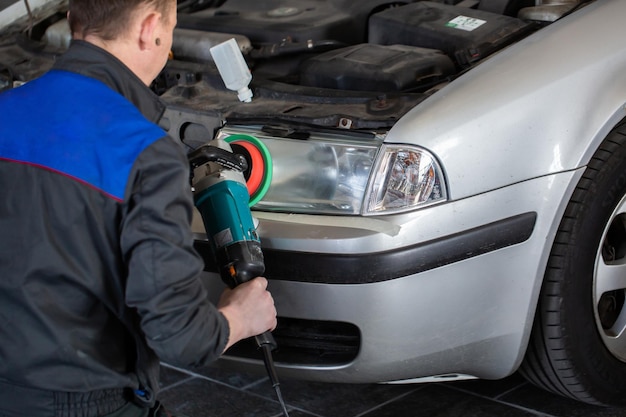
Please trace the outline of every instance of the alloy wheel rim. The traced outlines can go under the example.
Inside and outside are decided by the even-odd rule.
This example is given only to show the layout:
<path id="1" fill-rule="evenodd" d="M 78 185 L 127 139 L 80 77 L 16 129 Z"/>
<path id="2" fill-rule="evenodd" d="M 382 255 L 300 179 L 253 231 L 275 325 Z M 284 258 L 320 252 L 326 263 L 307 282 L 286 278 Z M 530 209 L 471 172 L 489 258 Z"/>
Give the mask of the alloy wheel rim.
<path id="1" fill-rule="evenodd" d="M 593 282 L 593 295 L 595 322 L 600 336 L 604 344 L 611 354 L 621 361 L 626 362 L 626 307 L 624 302 L 626 293 L 626 196 L 624 196 L 612 214 L 603 232 L 601 243 L 596 254 Z"/>

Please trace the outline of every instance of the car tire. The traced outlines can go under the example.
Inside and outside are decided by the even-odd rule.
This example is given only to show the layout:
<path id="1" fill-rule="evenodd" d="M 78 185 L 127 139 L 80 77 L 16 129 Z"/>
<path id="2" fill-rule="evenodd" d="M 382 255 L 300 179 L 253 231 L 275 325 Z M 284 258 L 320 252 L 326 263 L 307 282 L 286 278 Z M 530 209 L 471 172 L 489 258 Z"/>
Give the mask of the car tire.
<path id="1" fill-rule="evenodd" d="M 626 406 L 626 308 L 624 304 L 626 288 L 626 118 L 609 134 L 591 159 L 568 204 L 554 241 L 540 294 L 529 344 L 520 372 L 524 377 L 537 386 L 564 396 L 595 405 Z"/>

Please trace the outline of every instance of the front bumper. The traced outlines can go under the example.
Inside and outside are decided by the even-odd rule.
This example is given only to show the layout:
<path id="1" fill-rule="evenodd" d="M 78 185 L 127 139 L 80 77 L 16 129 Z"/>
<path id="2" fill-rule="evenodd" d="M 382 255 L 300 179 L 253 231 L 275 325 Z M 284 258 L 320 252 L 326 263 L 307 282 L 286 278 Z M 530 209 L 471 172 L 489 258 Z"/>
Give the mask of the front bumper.
<path id="1" fill-rule="evenodd" d="M 268 248 L 263 249 L 267 277 L 277 280 L 332 284 L 361 284 L 385 281 L 416 274 L 474 257 L 526 241 L 531 235 L 538 215 L 534 212 L 527 212 L 451 235 L 425 242 L 375 253 L 363 253 L 349 254 L 298 252 Z M 217 271 L 211 256 L 208 241 L 196 241 L 196 247 L 204 258 L 207 271 Z"/>
<path id="2" fill-rule="evenodd" d="M 266 273 L 279 315 L 279 327 L 275 332 L 279 348 L 275 357 L 280 374 L 287 377 L 335 382 L 382 382 L 441 376 L 447 379 L 473 377 L 492 379 L 502 378 L 514 372 L 522 360 L 532 323 L 536 301 L 552 240 L 566 201 L 580 172 L 574 171 L 528 181 L 469 198 L 386 219 L 389 227 L 349 221 L 339 218 L 320 220 L 314 216 L 260 215 L 260 234 L 266 258 Z M 224 355 L 223 364 L 247 369 L 262 368 L 261 356 L 242 347 L 236 347 Z M 206 280 L 212 294 L 217 298 L 223 285 L 215 275 Z M 198 248 L 204 253 L 202 241 L 198 240 Z"/>

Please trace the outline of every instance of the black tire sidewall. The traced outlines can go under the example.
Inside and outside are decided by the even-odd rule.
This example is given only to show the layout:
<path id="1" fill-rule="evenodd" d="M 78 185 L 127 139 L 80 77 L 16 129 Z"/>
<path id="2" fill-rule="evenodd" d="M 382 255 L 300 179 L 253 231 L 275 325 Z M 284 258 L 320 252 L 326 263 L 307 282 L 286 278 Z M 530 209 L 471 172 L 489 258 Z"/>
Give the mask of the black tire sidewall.
<path id="1" fill-rule="evenodd" d="M 609 404 L 626 404 L 626 364 L 613 356 L 604 344 L 598 330 L 594 313 L 593 296 L 593 283 L 596 258 L 603 234 L 616 207 L 626 193 L 626 148 L 622 135 L 614 131 L 605 141 L 586 171 L 568 206 L 566 213 L 568 219 L 563 221 L 557 239 L 569 238 L 560 269 L 551 270 L 549 274 L 551 279 L 556 279 L 560 284 L 560 298 L 550 300 L 552 304 L 557 300 L 560 305 L 548 305 L 548 309 L 558 308 L 560 314 L 561 336 L 564 341 L 565 352 L 578 381 L 593 398 L 602 403 Z M 615 136 L 622 142 L 616 146 Z"/>

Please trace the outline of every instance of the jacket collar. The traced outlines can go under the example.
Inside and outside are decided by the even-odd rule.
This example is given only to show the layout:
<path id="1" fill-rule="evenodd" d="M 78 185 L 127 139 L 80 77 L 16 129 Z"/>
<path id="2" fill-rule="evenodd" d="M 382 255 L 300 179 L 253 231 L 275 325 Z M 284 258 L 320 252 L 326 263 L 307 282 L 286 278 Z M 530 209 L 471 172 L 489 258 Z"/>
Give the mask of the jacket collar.
<path id="1" fill-rule="evenodd" d="M 130 69 L 114 56 L 106 51 L 86 41 L 73 40 L 69 48 L 56 62 L 53 69 L 69 71 L 99 80 L 122 95 L 136 106 L 147 119 L 155 123 L 159 121 L 165 110 L 165 106 L 156 94 L 151 91 Z"/>

